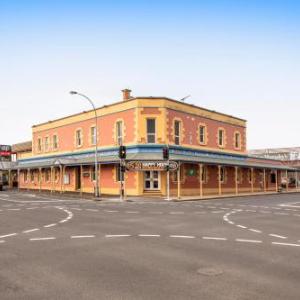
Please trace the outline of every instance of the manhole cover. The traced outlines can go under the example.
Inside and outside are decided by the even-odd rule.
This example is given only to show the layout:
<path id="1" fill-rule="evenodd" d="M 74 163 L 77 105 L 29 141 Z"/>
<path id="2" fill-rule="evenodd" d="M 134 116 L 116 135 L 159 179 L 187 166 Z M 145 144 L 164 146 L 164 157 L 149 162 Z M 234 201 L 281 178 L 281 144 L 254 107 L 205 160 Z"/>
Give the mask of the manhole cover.
<path id="1" fill-rule="evenodd" d="M 201 268 L 197 270 L 197 273 L 201 275 L 210 276 L 215 276 L 223 274 L 223 270 L 222 270 L 218 268 L 210 267 L 204 267 L 206 268 Z"/>

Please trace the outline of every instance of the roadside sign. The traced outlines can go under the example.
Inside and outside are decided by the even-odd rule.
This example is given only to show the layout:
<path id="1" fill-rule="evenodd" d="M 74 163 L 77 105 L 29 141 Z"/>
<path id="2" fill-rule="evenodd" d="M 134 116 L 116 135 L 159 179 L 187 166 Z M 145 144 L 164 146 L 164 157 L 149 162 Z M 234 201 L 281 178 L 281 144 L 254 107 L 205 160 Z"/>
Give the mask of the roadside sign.
<path id="1" fill-rule="evenodd" d="M 178 163 L 174 161 L 170 161 L 169 163 L 164 161 L 128 161 L 127 163 L 126 161 L 126 166 L 127 170 L 132 171 L 165 171 L 169 165 L 169 170 L 172 171 L 177 170 L 178 168 Z"/>

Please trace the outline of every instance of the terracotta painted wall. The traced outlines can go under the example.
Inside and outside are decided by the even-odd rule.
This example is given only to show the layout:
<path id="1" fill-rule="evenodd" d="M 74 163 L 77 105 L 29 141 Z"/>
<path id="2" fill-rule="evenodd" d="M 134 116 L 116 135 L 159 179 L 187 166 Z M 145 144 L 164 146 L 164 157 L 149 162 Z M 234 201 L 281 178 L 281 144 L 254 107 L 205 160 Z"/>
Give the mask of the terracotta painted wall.
<path id="1" fill-rule="evenodd" d="M 91 143 L 91 139 L 90 128 L 95 125 L 94 119 L 87 120 L 78 122 L 38 132 L 33 132 L 33 149 L 34 155 L 57 154 L 61 152 L 70 152 L 84 150 L 94 147 Z M 98 118 L 98 145 L 103 147 L 116 146 L 117 144 L 115 130 L 115 124 L 117 120 L 123 120 L 124 139 L 124 143 L 133 143 L 135 140 L 135 113 L 134 109 L 116 113 Z M 44 145 L 45 136 L 49 136 L 50 148 L 46 153 L 44 150 L 40 153 L 38 151 L 38 138 L 41 137 Z M 83 145 L 80 147 L 76 147 L 75 140 L 75 131 L 78 129 L 82 129 L 83 135 Z M 52 139 L 55 134 L 58 136 L 58 149 L 54 151 L 52 145 Z"/>
<path id="2" fill-rule="evenodd" d="M 178 119 L 182 121 L 182 146 L 192 146 L 197 147 L 200 149 L 215 150 L 219 150 L 223 151 L 226 150 L 238 152 L 245 153 L 246 149 L 246 131 L 245 127 L 237 126 L 197 116 L 182 112 L 171 110 L 169 109 L 167 113 L 168 115 L 167 125 L 168 129 L 168 137 L 171 143 L 174 143 L 174 120 Z M 198 130 L 200 123 L 207 125 L 207 145 L 201 145 L 198 140 Z M 226 133 L 225 144 L 224 148 L 219 147 L 217 141 L 218 127 L 224 128 Z M 241 135 L 241 149 L 237 150 L 234 146 L 234 134 L 237 130 Z"/>

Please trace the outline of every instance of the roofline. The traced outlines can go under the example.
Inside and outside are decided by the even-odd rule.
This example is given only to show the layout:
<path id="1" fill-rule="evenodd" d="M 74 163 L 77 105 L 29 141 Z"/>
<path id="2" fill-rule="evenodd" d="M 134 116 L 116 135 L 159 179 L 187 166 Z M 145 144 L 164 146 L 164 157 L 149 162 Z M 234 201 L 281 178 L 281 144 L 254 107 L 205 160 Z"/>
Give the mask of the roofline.
<path id="1" fill-rule="evenodd" d="M 96 110 L 121 104 L 122 103 L 136 100 L 149 99 L 153 99 L 157 100 L 161 99 L 166 100 L 177 103 L 204 110 L 208 112 L 215 113 L 228 117 L 230 117 L 240 121 L 247 122 L 247 120 L 241 118 L 235 117 L 235 116 L 223 113 L 213 110 L 208 109 L 203 107 L 192 104 L 181 102 L 177 100 L 163 96 L 162 97 L 156 96 L 149 96 L 141 97 L 143 96 L 139 96 L 137 97 L 133 97 L 127 100 L 122 100 L 111 104 L 100 106 L 102 107 L 96 107 Z M 77 116 L 85 113 L 89 113 L 93 111 L 93 109 L 89 109 L 91 110 L 88 110 L 73 114 L 63 117 L 36 124 L 32 125 L 32 129 L 39 126 L 48 124 L 54 122 Z"/>

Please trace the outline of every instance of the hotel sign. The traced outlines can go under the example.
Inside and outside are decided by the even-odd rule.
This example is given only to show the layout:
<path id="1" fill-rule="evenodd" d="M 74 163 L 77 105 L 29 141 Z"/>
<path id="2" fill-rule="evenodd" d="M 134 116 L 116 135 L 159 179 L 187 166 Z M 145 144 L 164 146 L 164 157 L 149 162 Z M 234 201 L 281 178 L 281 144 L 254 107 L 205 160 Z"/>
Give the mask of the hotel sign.
<path id="1" fill-rule="evenodd" d="M 168 164 L 169 165 L 169 170 L 172 171 L 177 170 L 178 168 L 178 163 L 174 161 L 170 161 L 169 164 L 168 163 L 167 161 L 130 161 L 126 162 L 126 169 L 130 171 L 164 171 L 167 169 Z"/>

